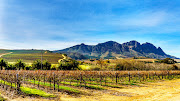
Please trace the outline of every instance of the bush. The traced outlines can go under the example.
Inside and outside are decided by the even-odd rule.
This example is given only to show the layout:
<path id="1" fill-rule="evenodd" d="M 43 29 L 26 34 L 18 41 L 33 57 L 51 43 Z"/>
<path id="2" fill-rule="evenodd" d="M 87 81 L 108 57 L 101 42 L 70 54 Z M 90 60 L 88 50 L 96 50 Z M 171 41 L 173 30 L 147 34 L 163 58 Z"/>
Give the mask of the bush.
<path id="1" fill-rule="evenodd" d="M 25 65 L 26 64 L 21 61 L 23 60 L 17 60 L 17 63 L 16 61 L 15 66 L 17 70 L 24 69 Z"/>
<path id="2" fill-rule="evenodd" d="M 174 70 L 178 70 L 178 66 L 177 65 L 173 65 L 172 68 Z"/>
<path id="3" fill-rule="evenodd" d="M 57 70 L 56 65 L 52 65 L 50 69 L 53 70 Z"/>
<path id="4" fill-rule="evenodd" d="M 178 63 L 173 59 L 169 58 L 165 58 L 167 59 L 160 60 L 161 63 L 172 64 Z"/>
<path id="5" fill-rule="evenodd" d="M 68 59 L 64 59 L 62 60 L 61 60 L 58 66 L 58 69 L 61 70 L 74 70 L 78 68 L 79 62 L 75 61 L 77 60 Z"/>
<path id="6" fill-rule="evenodd" d="M 33 62 L 32 67 L 32 68 L 36 70 L 40 70 L 41 68 L 41 61 L 39 60 L 37 60 Z"/>
<path id="7" fill-rule="evenodd" d="M 3 67 L 7 67 L 8 65 L 6 64 L 9 64 L 5 61 L 4 60 L 2 57 L 0 60 L 0 67 L 2 71 Z"/>
<path id="8" fill-rule="evenodd" d="M 16 67 L 12 64 L 8 64 L 7 68 L 6 66 L 5 69 L 6 70 L 16 70 Z"/>
<path id="9" fill-rule="evenodd" d="M 122 64 L 118 64 L 114 67 L 116 67 L 115 70 L 125 70 L 123 65 Z"/>
<path id="10" fill-rule="evenodd" d="M 51 68 L 51 63 L 46 60 L 43 62 L 43 69 L 46 70 L 50 70 Z"/>
<path id="11" fill-rule="evenodd" d="M 101 70 L 101 68 L 97 66 L 94 67 L 89 70 L 93 70 L 97 71 Z"/>

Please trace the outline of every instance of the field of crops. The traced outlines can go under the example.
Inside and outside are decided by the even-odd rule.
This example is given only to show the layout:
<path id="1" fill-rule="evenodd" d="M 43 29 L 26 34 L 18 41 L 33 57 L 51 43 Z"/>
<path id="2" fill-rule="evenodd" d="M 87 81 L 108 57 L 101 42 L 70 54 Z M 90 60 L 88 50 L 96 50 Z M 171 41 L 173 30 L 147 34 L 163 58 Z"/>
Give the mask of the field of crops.
<path id="1" fill-rule="evenodd" d="M 79 86 L 80 88 L 82 87 L 88 89 L 104 90 L 108 87 L 117 88 L 121 88 L 121 85 L 137 85 L 137 84 L 149 81 L 161 80 L 168 79 L 180 78 L 180 71 L 49 71 L 45 70 L 33 71 L 28 71 L 24 70 L 18 71 L 11 70 L 11 71 L 2 70 L 1 72 L 0 70 L 0 84 L 1 88 L 7 89 L 11 89 L 11 91 L 15 90 L 18 94 L 22 94 L 22 92 L 26 92 L 34 88 L 27 88 L 27 86 L 32 86 L 41 89 L 43 91 L 53 91 L 57 92 L 58 91 L 65 92 L 71 94 L 82 94 L 84 93 L 79 90 Z M 56 97 L 53 95 L 49 94 L 46 95 L 39 95 L 41 96 L 52 97 Z"/>
<path id="2" fill-rule="evenodd" d="M 34 63 L 32 62 L 38 59 L 42 59 L 41 58 L 42 55 L 43 57 L 43 60 L 47 60 L 52 63 L 54 64 L 58 63 L 58 60 L 63 58 L 62 54 L 51 53 L 51 52 L 44 50 L 2 50 L 1 48 L 0 52 L 1 58 L 2 58 L 11 63 L 17 62 L 18 59 L 24 60 L 22 61 L 28 63 Z M 43 55 L 41 54 L 43 53 Z"/>
<path id="3" fill-rule="evenodd" d="M 41 55 L 43 54 L 39 53 L 26 53 L 24 54 L 20 53 L 22 54 L 12 53 L 14 54 L 9 54 L 2 56 L 2 58 L 9 62 L 15 62 L 19 59 L 21 59 L 24 61 L 22 62 L 31 63 L 34 61 L 38 59 L 41 59 Z M 44 53 L 43 56 L 43 60 L 47 60 L 51 63 L 58 63 L 58 60 L 63 58 L 62 55 L 63 54 L 48 53 Z"/>

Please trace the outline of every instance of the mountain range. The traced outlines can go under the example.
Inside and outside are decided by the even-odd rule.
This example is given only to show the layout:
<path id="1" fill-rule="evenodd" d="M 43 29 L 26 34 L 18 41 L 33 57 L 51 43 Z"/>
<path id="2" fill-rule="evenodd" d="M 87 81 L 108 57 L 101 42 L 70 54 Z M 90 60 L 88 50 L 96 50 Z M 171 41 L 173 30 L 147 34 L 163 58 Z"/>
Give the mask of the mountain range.
<path id="1" fill-rule="evenodd" d="M 132 41 L 120 44 L 114 41 L 109 41 L 102 43 L 100 43 L 96 45 L 85 45 L 83 42 L 82 44 L 73 46 L 65 49 L 60 50 L 56 50 L 52 52 L 59 53 L 65 53 L 72 58 L 77 59 L 95 58 L 102 58 L 106 59 L 113 58 L 121 58 L 138 57 L 144 57 L 160 59 L 165 58 L 176 58 L 176 57 L 169 55 L 168 55 L 159 47 L 157 47 L 152 44 L 147 42 L 142 44 L 134 40 Z"/>

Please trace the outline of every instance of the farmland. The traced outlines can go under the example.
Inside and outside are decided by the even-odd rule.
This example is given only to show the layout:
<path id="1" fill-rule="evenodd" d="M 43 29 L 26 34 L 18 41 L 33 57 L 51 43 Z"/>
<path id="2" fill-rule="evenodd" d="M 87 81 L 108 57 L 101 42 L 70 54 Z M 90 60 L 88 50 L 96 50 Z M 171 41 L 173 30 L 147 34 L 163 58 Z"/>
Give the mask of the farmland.
<path id="1" fill-rule="evenodd" d="M 11 71 L 2 70 L 0 73 L 0 86 L 3 90 L 8 92 L 8 91 L 12 92 L 14 90 L 14 94 L 16 95 L 18 94 L 26 96 L 35 95 L 43 98 L 54 99 L 58 98 L 61 94 L 59 92 L 63 93 L 67 93 L 68 95 L 79 96 L 92 96 L 90 92 L 89 91 L 97 92 L 101 92 L 105 91 L 113 93 L 118 93 L 115 95 L 120 95 L 125 94 L 126 96 L 126 93 L 120 93 L 121 89 L 128 86 L 131 87 L 139 86 L 139 87 L 148 82 L 171 80 L 179 79 L 180 77 L 180 71 L 44 71 L 40 70 L 34 71 L 28 71 L 24 70 L 18 71 L 11 70 Z M 112 91 L 112 89 L 118 90 L 118 91 Z"/>
<path id="2" fill-rule="evenodd" d="M 31 99 L 40 100 L 63 100 L 67 101 L 72 100 L 84 100 L 88 99 L 91 100 L 95 100 L 99 99 L 104 101 L 112 99 L 117 100 L 119 99 L 124 100 L 130 100 L 135 99 L 139 100 L 154 97 L 155 95 L 148 93 L 146 95 L 142 95 L 145 93 L 136 92 L 136 90 L 145 89 L 149 90 L 150 92 L 154 92 L 155 90 L 151 91 L 151 89 L 155 89 L 151 86 L 159 82 L 169 82 L 166 84 L 171 84 L 171 81 L 174 82 L 178 81 L 180 78 L 179 64 L 175 63 L 174 64 L 156 63 L 157 59 L 132 59 L 134 58 L 118 59 L 82 60 L 76 61 L 69 58 L 63 54 L 56 53 L 52 53 L 48 51 L 34 50 L 19 50 L 14 51 L 6 50 L 1 50 L 0 53 L 1 57 L 10 64 L 16 64 L 18 59 L 22 59 L 24 63 L 32 66 L 33 61 L 40 59 L 41 61 L 41 56 L 43 56 L 43 60 L 47 60 L 52 64 L 49 70 L 46 69 L 42 70 L 39 67 L 36 69 L 31 68 L 30 70 L 22 68 L 19 70 L 17 66 L 15 69 L 9 69 L 4 68 L 0 72 L 0 84 L 2 99 L 15 100 L 27 100 Z M 72 67 L 67 70 L 68 66 L 75 66 L 69 63 L 73 63 L 77 63 L 76 68 Z M 161 93 L 160 87 L 156 87 Z M 146 98 L 142 97 L 139 95 L 146 96 Z M 59 68 L 58 66 L 62 66 L 64 68 Z M 164 86 L 161 87 L 164 88 Z"/>
<path id="3" fill-rule="evenodd" d="M 42 60 L 43 58 L 43 60 L 47 60 L 52 63 L 54 64 L 58 63 L 58 60 L 63 58 L 62 54 L 59 54 L 51 53 L 48 51 L 43 50 L 41 54 L 41 50 L 0 50 L 0 54 L 6 54 L 1 57 L 2 58 L 11 63 L 13 63 L 17 61 L 19 59 L 23 60 L 23 62 L 30 63 L 31 63 L 36 60 L 39 59 L 41 59 L 41 56 L 43 56 Z"/>

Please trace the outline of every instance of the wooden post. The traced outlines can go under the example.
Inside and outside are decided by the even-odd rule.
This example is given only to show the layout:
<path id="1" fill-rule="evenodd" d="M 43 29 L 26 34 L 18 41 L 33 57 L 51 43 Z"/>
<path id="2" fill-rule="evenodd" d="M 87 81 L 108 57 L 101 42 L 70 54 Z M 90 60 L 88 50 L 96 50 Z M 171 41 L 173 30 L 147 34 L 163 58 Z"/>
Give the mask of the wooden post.
<path id="1" fill-rule="evenodd" d="M 54 87 L 54 91 L 55 89 L 55 73 L 53 71 L 53 77 L 54 81 L 53 79 Z"/>
<path id="2" fill-rule="evenodd" d="M 19 79 L 18 74 L 16 74 L 17 84 L 17 93 L 21 92 L 20 91 L 20 83 Z"/>
<path id="3" fill-rule="evenodd" d="M 169 71 L 167 72 L 168 76 L 168 80 L 169 78 Z"/>
<path id="4" fill-rule="evenodd" d="M 40 77 L 38 77 L 38 89 L 39 87 Z"/>
<path id="5" fill-rule="evenodd" d="M 102 79 L 101 72 L 99 72 L 100 78 L 100 85 L 102 85 Z"/>
<path id="6" fill-rule="evenodd" d="M 58 93 L 59 91 L 59 78 L 57 83 L 58 89 Z"/>
<path id="7" fill-rule="evenodd" d="M 44 76 L 44 86 L 45 84 L 45 74 Z"/>
<path id="8" fill-rule="evenodd" d="M 81 87 L 82 78 L 82 74 L 80 72 L 80 85 Z"/>
<path id="9" fill-rule="evenodd" d="M 25 74 L 23 72 L 23 83 L 25 83 Z"/>
<path id="10" fill-rule="evenodd" d="M 50 78 L 50 91 L 51 89 L 51 76 Z"/>
<path id="11" fill-rule="evenodd" d="M 138 77 L 140 82 L 141 82 L 141 80 L 139 72 L 138 73 Z"/>
<path id="12" fill-rule="evenodd" d="M 115 71 L 116 81 L 116 85 L 118 82 L 118 75 Z"/>
<path id="13" fill-rule="evenodd" d="M 33 78 L 34 80 L 34 87 L 35 85 L 35 78 Z"/>
<path id="14" fill-rule="evenodd" d="M 131 79 L 130 76 L 131 78 L 130 73 L 130 72 L 128 72 L 129 79 L 129 83 Z"/>

